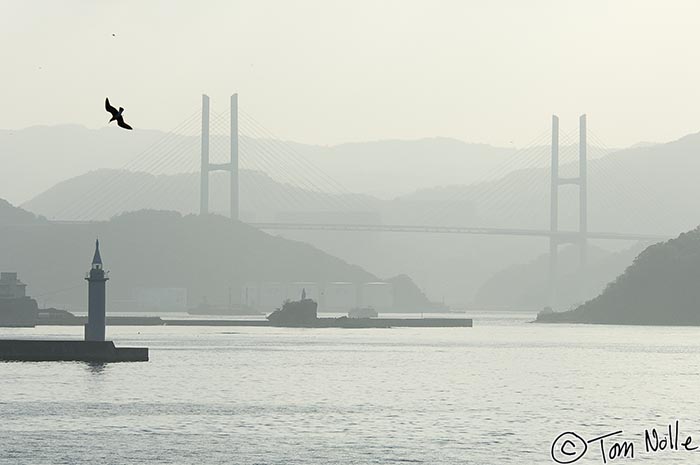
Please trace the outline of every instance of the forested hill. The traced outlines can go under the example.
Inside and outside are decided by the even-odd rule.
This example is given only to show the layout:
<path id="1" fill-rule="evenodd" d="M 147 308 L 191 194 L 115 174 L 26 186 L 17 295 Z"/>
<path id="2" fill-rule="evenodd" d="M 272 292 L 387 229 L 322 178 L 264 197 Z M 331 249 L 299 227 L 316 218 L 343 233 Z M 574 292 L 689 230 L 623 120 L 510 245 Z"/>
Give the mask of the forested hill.
<path id="1" fill-rule="evenodd" d="M 620 324 L 671 325 L 700 325 L 700 227 L 666 242 L 656 244 L 645 249 L 623 273 L 607 286 L 601 294 L 572 311 L 552 314 L 540 314 L 537 320 L 541 322 L 564 322 Z"/>
<path id="2" fill-rule="evenodd" d="M 32 213 L 23 209 L 15 207 L 7 201 L 3 199 L 0 199 L 0 226 L 5 225 L 13 225 L 40 224 L 46 222 L 45 218 L 35 215 Z"/>
<path id="3" fill-rule="evenodd" d="M 227 301 L 229 289 L 233 289 L 233 299 L 237 300 L 242 285 L 246 282 L 323 282 L 344 281 L 361 283 L 379 280 L 375 275 L 306 244 L 273 236 L 239 222 L 215 215 L 206 216 L 182 215 L 177 212 L 145 210 L 124 214 L 106 222 L 78 224 L 51 223 L 2 201 L 0 205 L 0 263 L 3 271 L 18 271 L 21 279 L 29 285 L 28 290 L 43 305 L 67 305 L 69 310 L 84 308 L 86 298 L 83 277 L 90 266 L 95 238 L 99 236 L 105 267 L 111 271 L 108 297 L 113 309 L 132 298 L 134 287 L 187 287 L 191 305 L 196 305 L 206 296 L 209 302 L 223 304 Z"/>

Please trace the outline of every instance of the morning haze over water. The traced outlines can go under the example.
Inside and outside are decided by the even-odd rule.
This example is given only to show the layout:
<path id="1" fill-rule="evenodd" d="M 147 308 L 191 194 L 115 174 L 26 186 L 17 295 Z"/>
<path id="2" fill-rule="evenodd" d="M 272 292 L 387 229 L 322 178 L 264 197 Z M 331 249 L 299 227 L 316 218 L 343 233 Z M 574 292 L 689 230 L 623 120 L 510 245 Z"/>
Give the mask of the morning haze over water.
<path id="1" fill-rule="evenodd" d="M 690 58 L 700 37 L 694 22 L 700 7 L 689 1 L 552 2 L 301 1 L 124 3 L 1 1 L 0 39 L 4 43 L 0 127 L 0 464 L 317 463 L 543 464 L 548 463 L 694 463 L 699 431 L 697 396 L 700 311 L 699 122 L 694 110 L 700 67 Z"/>

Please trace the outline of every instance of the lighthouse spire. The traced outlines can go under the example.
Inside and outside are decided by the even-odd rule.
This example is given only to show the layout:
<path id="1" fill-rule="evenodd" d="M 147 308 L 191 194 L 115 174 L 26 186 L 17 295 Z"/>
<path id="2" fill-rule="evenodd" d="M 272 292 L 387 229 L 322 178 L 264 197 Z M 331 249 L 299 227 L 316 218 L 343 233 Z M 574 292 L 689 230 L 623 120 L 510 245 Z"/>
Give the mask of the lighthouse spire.
<path id="1" fill-rule="evenodd" d="M 95 250 L 92 262 L 92 267 L 95 268 L 101 268 L 102 264 L 102 261 L 99 249 L 99 239 L 96 239 L 95 246 Z M 100 266 L 95 266 L 98 265 Z"/>

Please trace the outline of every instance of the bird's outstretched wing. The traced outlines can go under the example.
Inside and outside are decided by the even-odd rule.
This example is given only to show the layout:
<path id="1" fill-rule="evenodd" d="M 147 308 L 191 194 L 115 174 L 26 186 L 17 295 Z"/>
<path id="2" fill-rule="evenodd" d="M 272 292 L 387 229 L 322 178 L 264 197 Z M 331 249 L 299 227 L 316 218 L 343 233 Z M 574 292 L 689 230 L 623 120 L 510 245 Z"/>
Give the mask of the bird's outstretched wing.
<path id="1" fill-rule="evenodd" d="M 105 101 L 105 109 L 113 116 L 117 116 L 119 113 L 115 108 L 110 105 L 108 98 L 106 98 Z"/>
<path id="2" fill-rule="evenodd" d="M 125 123 L 123 119 L 118 119 L 118 121 L 117 123 L 119 127 L 129 130 L 130 130 L 134 129 L 129 125 L 126 123 Z"/>

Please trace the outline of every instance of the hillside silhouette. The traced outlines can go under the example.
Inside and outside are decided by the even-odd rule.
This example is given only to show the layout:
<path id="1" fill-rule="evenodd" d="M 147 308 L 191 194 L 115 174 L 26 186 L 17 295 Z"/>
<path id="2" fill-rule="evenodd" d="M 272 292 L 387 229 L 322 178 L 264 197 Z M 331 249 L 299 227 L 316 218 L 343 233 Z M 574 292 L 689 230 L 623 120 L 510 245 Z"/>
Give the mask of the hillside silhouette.
<path id="1" fill-rule="evenodd" d="M 579 248 L 575 246 L 568 246 L 559 251 L 557 293 L 557 307 L 565 309 L 579 305 L 593 296 L 598 295 L 610 281 L 623 272 L 640 252 L 644 249 L 645 245 L 640 243 L 618 252 L 611 252 L 590 244 L 588 252 L 588 266 L 582 271 L 579 267 Z M 493 309 L 520 309 L 539 310 L 549 304 L 549 255 L 544 253 L 531 262 L 514 265 L 491 276 L 478 290 L 475 299 L 475 304 L 478 308 Z"/>
<path id="2" fill-rule="evenodd" d="M 537 322 L 560 322 L 616 324 L 667 325 L 700 325 L 700 234 L 700 227 L 682 234 L 677 238 L 650 246 L 637 256 L 629 267 L 613 281 L 609 283 L 601 294 L 571 311 L 538 315 Z"/>
<path id="3" fill-rule="evenodd" d="M 38 216 L 30 212 L 20 208 L 15 207 L 6 200 L 4 199 L 0 199 L 0 226 L 15 225 L 30 225 L 45 224 L 46 220 L 44 217 Z"/>
<path id="4" fill-rule="evenodd" d="M 111 271 L 108 297 L 111 310 L 135 310 L 130 303 L 135 287 L 179 287 L 188 289 L 189 306 L 195 306 L 205 298 L 212 304 L 226 304 L 230 287 L 234 303 L 239 299 L 241 286 L 247 282 L 368 282 L 380 280 L 377 276 L 306 244 L 269 235 L 239 222 L 217 215 L 199 216 L 167 211 L 144 210 L 123 214 L 105 222 L 78 224 L 62 224 L 52 223 L 2 201 L 0 205 L 0 227 L 3 239 L 0 243 L 0 261 L 4 270 L 17 271 L 41 305 L 62 306 L 79 310 L 85 308 L 85 293 L 84 272 L 88 269 L 95 237 L 99 237 L 105 267 Z M 416 308 L 429 308 L 427 298 L 417 302 L 414 286 L 403 288 Z"/>

